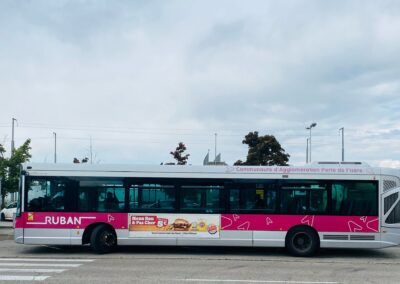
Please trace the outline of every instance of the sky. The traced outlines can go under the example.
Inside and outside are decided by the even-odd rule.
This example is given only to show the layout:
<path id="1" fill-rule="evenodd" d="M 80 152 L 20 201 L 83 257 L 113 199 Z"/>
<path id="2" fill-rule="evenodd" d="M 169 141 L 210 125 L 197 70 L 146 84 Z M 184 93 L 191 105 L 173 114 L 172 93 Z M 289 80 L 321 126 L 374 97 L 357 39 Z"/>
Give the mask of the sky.
<path id="1" fill-rule="evenodd" d="M 18 119 L 15 125 L 15 143 L 17 147 L 30 137 L 32 141 L 32 162 L 54 163 L 54 132 L 56 136 L 58 163 L 72 163 L 73 158 L 92 157 L 92 163 L 108 164 L 157 164 L 174 161 L 169 153 L 181 142 L 186 143 L 190 165 L 201 165 L 208 150 L 212 159 L 216 150 L 228 164 L 247 159 L 247 146 L 241 142 L 250 131 L 258 131 L 260 135 L 274 135 L 288 154 L 290 165 L 304 165 L 306 161 L 306 141 L 310 134 L 306 127 L 314 122 L 318 125 L 312 129 L 312 161 L 340 161 L 342 148 L 340 128 L 344 128 L 345 161 L 362 161 L 374 166 L 400 167 L 400 1 L 265 1 L 28 1 L 5 0 L 0 2 L 0 143 L 5 146 L 9 156 L 12 133 L 12 118 Z"/>

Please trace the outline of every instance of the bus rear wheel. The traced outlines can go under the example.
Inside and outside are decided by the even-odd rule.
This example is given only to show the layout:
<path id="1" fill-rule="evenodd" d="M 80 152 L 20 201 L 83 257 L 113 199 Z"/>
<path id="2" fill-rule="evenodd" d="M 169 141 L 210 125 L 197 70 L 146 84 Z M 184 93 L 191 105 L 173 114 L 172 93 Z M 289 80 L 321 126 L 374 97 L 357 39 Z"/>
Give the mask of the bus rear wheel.
<path id="1" fill-rule="evenodd" d="M 303 226 L 305 227 L 296 227 L 290 230 L 287 235 L 286 240 L 286 248 L 290 254 L 294 256 L 305 257 L 312 256 L 316 253 L 319 248 L 319 237 L 313 229 Z"/>
<path id="2" fill-rule="evenodd" d="M 93 250 L 97 253 L 102 254 L 111 252 L 116 248 L 117 244 L 117 238 L 115 232 L 109 227 L 105 225 L 100 225 L 95 228 L 94 229 L 91 235 L 91 246 Z"/>

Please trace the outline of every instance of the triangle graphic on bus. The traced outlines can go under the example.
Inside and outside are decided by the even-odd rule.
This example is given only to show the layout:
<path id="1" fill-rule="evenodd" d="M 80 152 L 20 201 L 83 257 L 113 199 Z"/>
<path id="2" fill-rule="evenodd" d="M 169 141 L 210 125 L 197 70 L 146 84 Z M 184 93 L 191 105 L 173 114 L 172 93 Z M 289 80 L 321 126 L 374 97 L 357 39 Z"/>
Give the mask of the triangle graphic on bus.
<path id="1" fill-rule="evenodd" d="M 310 216 L 311 215 L 307 215 L 301 219 L 301 223 L 304 224 L 306 224 L 310 226 L 313 226 L 314 220 L 315 215 L 314 217 L 314 215 Z"/>
<path id="2" fill-rule="evenodd" d="M 353 232 L 362 231 L 362 226 L 361 226 L 353 221 L 349 221 L 348 224 L 348 225 L 350 232 Z"/>
<path id="3" fill-rule="evenodd" d="M 248 230 L 250 226 L 250 222 L 248 221 L 238 226 L 237 229 L 242 230 Z"/>

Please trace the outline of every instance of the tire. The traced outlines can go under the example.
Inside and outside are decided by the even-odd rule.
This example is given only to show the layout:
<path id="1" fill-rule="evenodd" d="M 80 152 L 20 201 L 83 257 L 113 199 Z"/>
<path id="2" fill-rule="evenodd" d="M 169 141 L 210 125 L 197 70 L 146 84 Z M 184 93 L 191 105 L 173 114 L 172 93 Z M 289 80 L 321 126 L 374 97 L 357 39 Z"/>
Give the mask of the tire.
<path id="1" fill-rule="evenodd" d="M 91 235 L 91 246 L 94 251 L 99 254 L 109 253 L 116 249 L 117 243 L 117 238 L 114 230 L 109 227 L 105 225 L 100 225 L 96 227 L 95 227 Z"/>
<path id="2" fill-rule="evenodd" d="M 1 221 L 5 221 L 5 217 L 4 213 L 1 213 L 0 220 Z"/>
<path id="3" fill-rule="evenodd" d="M 286 239 L 286 248 L 291 255 L 299 257 L 307 257 L 315 255 L 318 250 L 320 245 L 319 238 L 318 234 L 312 229 L 308 227 L 295 227 L 288 232 Z"/>

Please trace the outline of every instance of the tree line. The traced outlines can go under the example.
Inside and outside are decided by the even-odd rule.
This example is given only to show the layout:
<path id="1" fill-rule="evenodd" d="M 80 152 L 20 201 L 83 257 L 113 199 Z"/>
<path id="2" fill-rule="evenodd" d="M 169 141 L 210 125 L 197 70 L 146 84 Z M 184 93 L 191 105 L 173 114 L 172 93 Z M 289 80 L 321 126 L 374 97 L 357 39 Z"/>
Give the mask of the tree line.
<path id="1" fill-rule="evenodd" d="M 18 191 L 19 178 L 20 172 L 20 165 L 23 163 L 28 162 L 31 157 L 30 151 L 31 149 L 30 145 L 31 141 L 30 139 L 27 139 L 22 146 L 12 150 L 12 152 L 9 158 L 6 158 L 4 155 L 6 151 L 3 145 L 0 144 L 0 183 L 2 201 L 0 207 L 3 208 L 5 204 L 4 205 L 6 194 Z"/>
<path id="2" fill-rule="evenodd" d="M 251 166 L 251 165 L 264 166 L 270 166 L 274 165 L 283 166 L 287 166 L 288 164 L 290 155 L 286 153 L 278 141 L 273 135 L 269 135 L 259 136 L 258 131 L 249 132 L 245 137 L 242 143 L 248 145 L 248 153 L 245 161 L 239 160 L 234 163 L 234 165 Z M 187 148 L 183 142 L 179 142 L 178 146 L 175 150 L 170 152 L 170 153 L 177 162 L 178 165 L 183 165 L 187 164 L 188 160 L 189 154 L 184 154 Z M 171 164 L 176 164 L 174 163 L 166 163 L 166 165 Z"/>
<path id="3" fill-rule="evenodd" d="M 243 165 L 248 166 L 252 165 L 263 166 L 271 166 L 273 165 L 284 166 L 288 165 L 290 155 L 286 153 L 276 138 L 272 135 L 268 135 L 260 136 L 258 132 L 254 131 L 247 134 L 242 142 L 244 144 L 248 146 L 248 153 L 245 161 L 239 160 L 234 163 L 234 165 Z M 4 154 L 6 153 L 4 146 L 0 144 L 0 184 L 2 201 L 1 208 L 4 208 L 4 201 L 7 194 L 18 191 L 18 187 L 20 171 L 20 165 L 30 160 L 31 156 L 30 152 L 31 148 L 30 146 L 31 140 L 27 139 L 23 144 L 23 145 L 13 150 L 9 158 L 6 158 Z M 188 149 L 183 142 L 179 142 L 175 150 L 170 152 L 171 154 L 177 165 L 186 165 L 190 155 L 184 152 Z M 81 160 L 74 158 L 73 163 L 87 163 L 89 159 L 85 157 Z M 175 164 L 175 163 L 166 163 L 166 165 Z"/>

